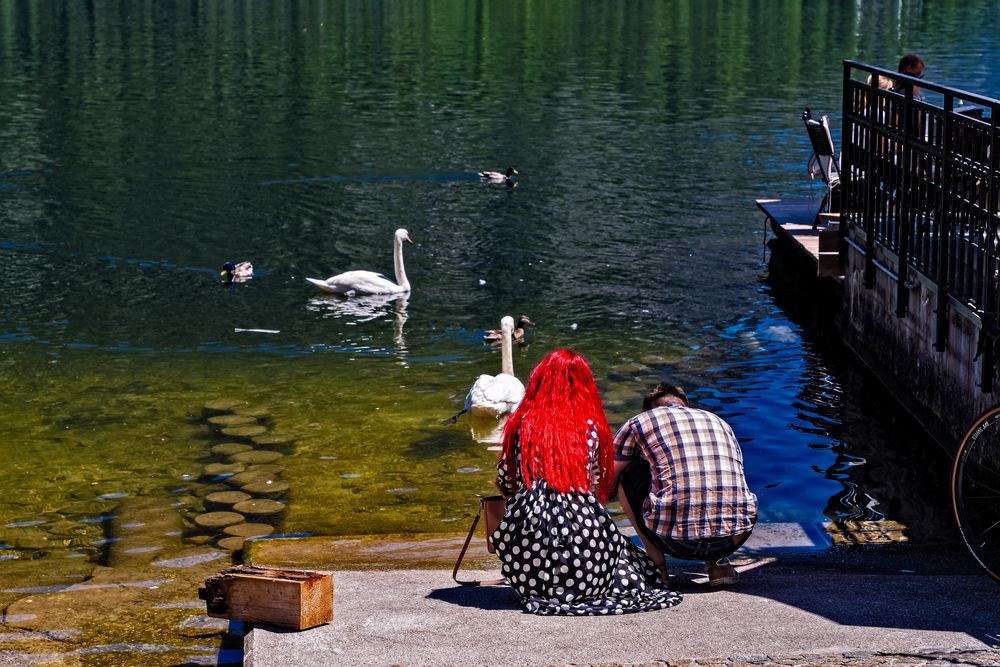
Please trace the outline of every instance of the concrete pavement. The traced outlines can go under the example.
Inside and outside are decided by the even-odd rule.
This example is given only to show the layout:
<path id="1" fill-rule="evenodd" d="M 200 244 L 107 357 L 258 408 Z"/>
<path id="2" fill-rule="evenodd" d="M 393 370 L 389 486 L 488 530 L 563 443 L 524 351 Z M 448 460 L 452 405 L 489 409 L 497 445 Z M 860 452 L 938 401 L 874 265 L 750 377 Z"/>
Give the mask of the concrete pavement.
<path id="1" fill-rule="evenodd" d="M 244 664 L 254 667 L 365 665 L 449 666 L 466 665 L 571 665 L 702 664 L 780 663 L 785 664 L 1000 664 L 1000 586 L 978 571 L 958 544 L 924 548 L 898 545 L 874 550 L 760 548 L 741 551 L 739 585 L 725 590 L 711 590 L 696 563 L 671 563 L 672 584 L 685 594 L 685 600 L 673 609 L 614 617 L 538 617 L 523 613 L 513 591 L 507 587 L 459 587 L 452 582 L 449 568 L 380 570 L 334 569 L 334 622 L 298 633 L 259 625 L 246 634 Z M 498 567 L 483 568 L 466 576 L 497 577 Z"/>

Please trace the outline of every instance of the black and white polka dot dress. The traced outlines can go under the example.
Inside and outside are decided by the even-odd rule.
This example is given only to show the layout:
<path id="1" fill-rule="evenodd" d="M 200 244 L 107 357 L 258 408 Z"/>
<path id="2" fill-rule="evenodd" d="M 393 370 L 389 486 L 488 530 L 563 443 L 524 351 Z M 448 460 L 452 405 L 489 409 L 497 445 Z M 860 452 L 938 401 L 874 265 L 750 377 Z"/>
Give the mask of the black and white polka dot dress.
<path id="1" fill-rule="evenodd" d="M 520 596 L 526 610 L 539 615 L 589 615 L 620 614 L 667 608 L 680 603 L 682 596 L 666 587 L 651 559 L 621 533 L 595 495 L 589 492 L 560 493 L 548 487 L 544 481 L 536 481 L 529 489 L 522 486 L 519 472 L 509 475 L 502 457 L 498 469 L 499 481 L 504 488 L 518 491 L 507 502 L 504 518 L 492 536 L 503 575 Z M 596 465 L 596 434 L 594 434 L 591 458 Z"/>

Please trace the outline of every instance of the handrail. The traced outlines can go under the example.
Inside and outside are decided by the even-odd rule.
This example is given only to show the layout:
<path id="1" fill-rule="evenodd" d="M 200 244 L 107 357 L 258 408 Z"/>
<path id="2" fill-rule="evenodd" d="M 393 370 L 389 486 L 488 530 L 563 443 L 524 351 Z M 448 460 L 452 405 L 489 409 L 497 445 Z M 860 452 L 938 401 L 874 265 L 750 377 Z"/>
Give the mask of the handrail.
<path id="1" fill-rule="evenodd" d="M 935 347 L 940 350 L 947 348 L 948 316 L 954 302 L 976 314 L 982 323 L 1000 322 L 1000 127 L 1000 100 L 847 59 L 843 63 L 842 198 L 843 242 L 853 233 L 864 242 L 864 287 L 874 287 L 877 262 L 895 261 L 895 311 L 898 317 L 907 316 L 910 296 L 908 274 L 930 276 L 935 285 L 937 310 Z M 996 327 L 984 325 L 980 343 L 983 391 L 992 391 Z M 941 96 L 941 106 L 913 94 L 915 89 Z M 886 78 L 894 80 L 893 90 L 879 87 L 877 83 Z"/>

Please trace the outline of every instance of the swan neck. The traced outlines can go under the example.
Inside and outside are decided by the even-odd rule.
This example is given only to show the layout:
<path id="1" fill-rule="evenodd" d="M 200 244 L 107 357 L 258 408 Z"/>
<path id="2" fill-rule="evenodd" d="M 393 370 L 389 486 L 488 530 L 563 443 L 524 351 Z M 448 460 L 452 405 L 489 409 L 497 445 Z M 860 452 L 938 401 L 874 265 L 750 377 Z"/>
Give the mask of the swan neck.
<path id="1" fill-rule="evenodd" d="M 410 287 L 408 280 L 405 273 L 402 248 L 402 240 L 398 235 L 394 239 L 394 267 L 396 282 L 403 289 L 408 291 Z"/>
<path id="2" fill-rule="evenodd" d="M 501 342 L 501 372 L 510 375 L 514 376 L 513 366 L 512 343 L 512 338 L 511 331 L 505 327 L 502 331 Z"/>

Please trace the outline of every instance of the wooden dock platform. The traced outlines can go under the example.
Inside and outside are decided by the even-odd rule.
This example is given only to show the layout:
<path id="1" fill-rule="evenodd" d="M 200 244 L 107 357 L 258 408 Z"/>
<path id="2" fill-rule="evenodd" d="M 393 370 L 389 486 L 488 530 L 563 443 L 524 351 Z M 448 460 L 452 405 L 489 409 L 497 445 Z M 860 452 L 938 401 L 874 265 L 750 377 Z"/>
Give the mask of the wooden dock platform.
<path id="1" fill-rule="evenodd" d="M 757 199 L 755 203 L 765 213 L 775 234 L 780 237 L 788 239 L 815 263 L 817 277 L 830 277 L 841 280 L 844 272 L 839 255 L 839 223 L 837 214 L 819 214 L 820 202 L 812 199 L 791 200 L 771 199 Z M 820 223 L 816 224 L 818 218 Z"/>

